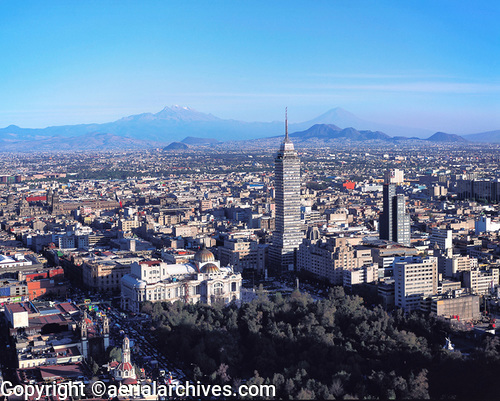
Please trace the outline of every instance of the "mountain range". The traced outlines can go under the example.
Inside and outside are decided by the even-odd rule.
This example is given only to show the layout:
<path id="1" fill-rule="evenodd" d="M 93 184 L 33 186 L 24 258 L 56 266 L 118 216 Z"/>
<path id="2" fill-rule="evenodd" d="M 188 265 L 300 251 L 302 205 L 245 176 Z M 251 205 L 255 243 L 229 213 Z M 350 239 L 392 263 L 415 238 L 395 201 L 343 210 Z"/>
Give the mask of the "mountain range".
<path id="1" fill-rule="evenodd" d="M 320 142 L 324 145 L 332 145 L 340 141 L 361 142 L 378 141 L 395 143 L 393 142 L 410 141 L 415 142 L 462 143 L 468 143 L 469 141 L 458 135 L 438 132 L 429 137 L 424 139 L 415 137 L 410 138 L 398 136 L 392 137 L 380 131 L 362 130 L 358 130 L 351 127 L 343 129 L 333 124 L 315 124 L 307 130 L 291 133 L 290 137 L 299 144 L 304 145 L 310 142 L 312 144 Z"/>
<path id="2" fill-rule="evenodd" d="M 351 127 L 342 129 L 335 125 L 331 124 L 316 124 L 304 131 L 296 132 L 289 135 L 293 138 L 297 137 L 303 140 L 312 138 L 317 139 L 333 140 L 342 138 L 354 141 L 385 140 L 388 140 L 392 138 L 383 132 L 377 131 L 362 130 L 358 131 L 357 129 Z"/>
<path id="3" fill-rule="evenodd" d="M 113 122 L 98 124 L 86 124 L 54 126 L 43 128 L 23 128 L 13 125 L 0 129 L 0 149 L 4 151 L 59 150 L 124 149 L 135 149 L 155 147 L 163 147 L 172 142 L 178 142 L 183 138 L 182 143 L 192 146 L 209 145 L 222 141 L 234 141 L 273 137 L 278 135 L 283 136 L 284 126 L 283 121 L 265 122 L 246 122 L 229 119 L 222 119 L 210 114 L 203 113 L 190 108 L 177 106 L 166 107 L 157 113 L 143 113 L 122 118 Z M 398 141 L 428 137 L 433 132 L 409 127 L 400 127 L 366 121 L 341 108 L 337 107 L 311 120 L 288 125 L 292 136 L 304 140 L 321 139 L 330 141 L 337 140 L 365 141 L 367 140 Z M 459 138 L 477 142 L 500 142 L 500 130 L 460 137 L 446 134 L 437 137 L 439 141 L 459 141 Z"/>

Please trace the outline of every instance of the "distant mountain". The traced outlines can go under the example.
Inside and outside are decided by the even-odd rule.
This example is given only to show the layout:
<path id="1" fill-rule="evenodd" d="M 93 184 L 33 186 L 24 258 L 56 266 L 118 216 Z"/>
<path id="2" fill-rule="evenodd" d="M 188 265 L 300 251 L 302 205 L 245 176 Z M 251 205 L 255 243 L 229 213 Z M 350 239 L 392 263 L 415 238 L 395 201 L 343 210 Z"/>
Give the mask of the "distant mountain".
<path id="1" fill-rule="evenodd" d="M 141 119 L 156 119 L 176 121 L 222 121 L 220 118 L 216 117 L 211 114 L 202 113 L 188 107 L 176 105 L 171 107 L 166 107 L 159 112 L 155 114 L 147 113 L 140 115 L 134 117 L 142 116 Z"/>
<path id="2" fill-rule="evenodd" d="M 162 147 L 169 143 L 181 141 L 185 144 L 194 146 L 201 145 L 214 145 L 219 141 L 240 141 L 283 136 L 284 126 L 283 121 L 265 122 L 246 122 L 219 118 L 213 115 L 200 112 L 190 108 L 176 105 L 164 108 L 156 113 L 143 113 L 122 118 L 113 122 L 98 124 L 85 124 L 58 126 L 42 128 L 23 128 L 13 125 L 0 129 L 0 151 L 55 150 L 81 150 L 97 148 L 106 149 L 131 149 L 153 147 Z M 433 133 L 425 130 L 394 126 L 366 121 L 341 108 L 335 108 L 309 121 L 289 125 L 290 132 L 294 132 L 295 138 L 305 141 L 318 139 L 332 141 L 342 138 L 354 141 L 377 140 L 390 140 L 397 142 L 430 136 Z M 500 130 L 489 133 L 476 134 L 472 141 L 491 141 L 500 142 Z M 458 141 L 448 137 L 447 141 Z M 396 135 L 391 140 L 389 135 Z"/>
<path id="3" fill-rule="evenodd" d="M 290 134 L 290 137 L 309 138 L 315 137 L 316 138 L 329 138 L 333 137 L 339 133 L 342 129 L 337 126 L 333 124 L 316 124 L 303 131 L 295 132 Z"/>
<path id="4" fill-rule="evenodd" d="M 216 139 L 212 138 L 205 138 L 189 137 L 185 137 L 181 142 L 185 144 L 197 146 L 200 145 L 208 145 L 213 144 L 220 143 L 220 141 Z"/>
<path id="5" fill-rule="evenodd" d="M 254 122 L 250 123 L 233 120 L 224 120 L 209 114 L 199 112 L 188 107 L 174 106 L 166 107 L 157 113 L 144 113 L 125 117 L 113 122 L 101 124 L 85 124 L 47 127 L 42 129 L 25 129 L 13 125 L 0 129 L 0 141 L 12 142 L 41 140 L 52 137 L 73 137 L 97 132 L 108 133 L 124 137 L 147 141 L 167 143 L 178 140 L 183 137 L 190 136 L 204 138 L 212 138 L 216 137 L 218 141 L 231 140 L 239 138 L 255 138 L 278 134 L 283 131 L 283 122 L 272 122 L 268 123 Z"/>
<path id="6" fill-rule="evenodd" d="M 354 127 L 359 130 L 371 130 L 380 131 L 392 136 L 413 137 L 418 137 L 422 138 L 427 137 L 432 134 L 431 130 L 422 129 L 418 128 L 397 126 L 388 124 L 374 122 L 361 119 L 349 112 L 339 107 L 330 110 L 311 120 L 296 124 L 291 124 L 289 127 L 295 131 L 303 131 L 316 124 L 334 124 L 342 128 Z"/>
<path id="7" fill-rule="evenodd" d="M 462 137 L 469 141 L 474 142 L 496 143 L 500 143 L 500 130 L 494 130 L 496 131 L 491 131 L 474 134 L 462 135 Z"/>
<path id="8" fill-rule="evenodd" d="M 381 140 L 386 141 L 391 139 L 391 137 L 382 132 L 365 130 L 358 131 L 357 129 L 351 127 L 342 129 L 335 125 L 331 124 L 316 124 L 304 131 L 297 132 L 290 134 L 290 137 L 297 138 L 301 140 L 312 139 L 332 140 L 341 139 L 346 139 L 354 141 L 360 141 Z"/>
<path id="9" fill-rule="evenodd" d="M 4 140 L 0 141 L 1 150 L 14 152 L 19 151 L 25 152 L 30 151 L 60 151 L 83 150 L 105 150 L 134 149 L 143 149 L 157 146 L 156 143 L 141 140 L 132 138 L 122 137 L 115 134 L 94 132 L 92 133 L 68 138 L 59 136 L 50 137 L 36 140 L 16 141 L 12 140 L 8 141 Z"/>
<path id="10" fill-rule="evenodd" d="M 330 125 L 333 124 L 339 127 L 347 128 L 348 127 L 361 127 L 365 125 L 367 121 L 360 119 L 353 114 L 339 107 L 330 109 L 330 110 L 311 120 L 306 121 L 302 123 L 296 124 L 292 124 L 290 127 L 295 130 L 299 130 L 299 127 L 305 127 L 301 130 L 304 130 L 314 125 L 319 124 L 326 124 Z"/>
<path id="11" fill-rule="evenodd" d="M 436 133 L 431 136 L 431 137 L 427 138 L 427 141 L 438 142 L 456 142 L 454 143 L 463 142 L 468 142 L 467 140 L 460 136 L 455 134 L 450 134 L 442 132 L 436 132 Z"/>
<path id="12" fill-rule="evenodd" d="M 164 151 L 175 150 L 185 150 L 189 148 L 189 146 L 181 142 L 172 142 L 167 146 L 163 148 Z"/>

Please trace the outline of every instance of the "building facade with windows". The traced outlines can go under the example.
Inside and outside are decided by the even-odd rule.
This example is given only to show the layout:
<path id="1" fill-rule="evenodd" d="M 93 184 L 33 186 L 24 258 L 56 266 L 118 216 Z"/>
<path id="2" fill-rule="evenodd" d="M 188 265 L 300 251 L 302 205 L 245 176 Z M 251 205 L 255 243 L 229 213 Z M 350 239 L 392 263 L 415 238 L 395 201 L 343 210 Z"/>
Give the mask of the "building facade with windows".
<path id="1" fill-rule="evenodd" d="M 197 252 L 192 262 L 172 264 L 168 264 L 159 260 L 146 260 L 133 263 L 131 267 L 131 273 L 124 276 L 121 281 L 121 300 L 122 308 L 134 312 L 140 312 L 141 303 L 148 301 L 153 302 L 161 301 L 172 302 L 179 301 L 187 303 L 195 303 L 199 302 L 210 304 L 217 302 L 227 303 L 240 300 L 240 292 L 242 279 L 240 273 L 235 273 L 231 267 L 221 267 L 219 262 L 210 251 L 205 248 Z"/>
<path id="2" fill-rule="evenodd" d="M 486 295 L 492 293 L 494 289 L 499 285 L 499 280 L 500 276 L 498 268 L 493 268 L 486 270 L 482 270 L 478 268 L 475 268 L 470 270 L 463 272 L 463 279 L 464 287 L 468 289 L 472 294 L 479 295 Z"/>
<path id="3" fill-rule="evenodd" d="M 296 253 L 303 239 L 301 215 L 301 195 L 300 188 L 301 184 L 300 167 L 300 160 L 292 142 L 288 137 L 287 120 L 285 123 L 285 138 L 277 154 L 275 161 L 275 230 L 273 234 L 272 244 L 269 249 L 269 253 L 270 265 L 274 273 L 280 273 L 288 271 L 293 271 L 296 267 Z"/>
<path id="4" fill-rule="evenodd" d="M 297 253 L 297 270 L 303 272 L 307 272 L 317 279 L 322 280 L 334 285 L 343 285 L 344 279 L 344 271 L 357 269 L 367 265 L 372 265 L 371 250 L 363 247 L 354 247 L 350 245 L 348 238 L 342 237 L 333 237 L 326 239 L 320 239 L 317 228 L 310 228 Z"/>
<path id="5" fill-rule="evenodd" d="M 406 311 L 411 311 L 420 309 L 421 303 L 424 298 L 437 294 L 438 278 L 437 257 L 431 257 L 423 258 L 419 257 L 410 257 L 395 263 L 394 269 L 395 291 L 395 306 L 401 308 Z"/>
<path id="6" fill-rule="evenodd" d="M 248 269 L 253 270 L 260 273 L 264 273 L 267 253 L 267 246 L 263 244 L 259 244 L 257 241 L 240 238 L 226 239 L 223 246 L 219 248 L 219 255 L 220 263 L 224 265 L 231 265 L 235 271 L 241 272 Z"/>
<path id="7" fill-rule="evenodd" d="M 410 216 L 406 212 L 405 200 L 404 195 L 396 193 L 396 184 L 384 184 L 383 191 L 383 211 L 380 217 L 380 239 L 391 241 L 407 246 L 410 246 L 411 234 Z"/>

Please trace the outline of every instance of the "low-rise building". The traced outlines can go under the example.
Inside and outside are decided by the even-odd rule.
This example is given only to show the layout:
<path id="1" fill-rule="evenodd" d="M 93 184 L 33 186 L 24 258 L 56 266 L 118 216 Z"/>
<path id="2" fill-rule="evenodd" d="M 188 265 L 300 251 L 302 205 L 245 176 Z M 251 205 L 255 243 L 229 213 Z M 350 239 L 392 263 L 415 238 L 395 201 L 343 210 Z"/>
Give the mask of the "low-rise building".
<path id="1" fill-rule="evenodd" d="M 13 340 L 15 347 L 18 369 L 24 369 L 49 365 L 73 364 L 81 362 L 88 356 L 89 346 L 89 338 L 98 337 L 102 340 L 101 353 L 109 344 L 109 323 L 105 315 L 91 319 L 86 312 L 82 313 L 75 305 L 67 302 L 57 304 L 46 302 L 25 302 L 13 304 L 7 304 L 4 311 L 9 327 L 9 333 Z"/>
<path id="2" fill-rule="evenodd" d="M 437 296 L 432 298 L 431 305 L 431 312 L 435 313 L 436 315 L 451 319 L 455 319 L 463 321 L 479 319 L 481 315 L 479 305 L 479 296 L 473 295 L 461 295 L 463 296 L 458 295 L 446 296 Z"/>
<path id="3" fill-rule="evenodd" d="M 100 257 L 90 258 L 86 258 L 81 267 L 82 271 L 83 285 L 94 290 L 110 292 L 116 292 L 120 291 L 122 277 L 130 273 L 130 269 L 131 263 L 141 260 L 143 258 L 133 256 L 121 258 L 111 253 L 108 255 L 105 254 Z"/>
<path id="4" fill-rule="evenodd" d="M 25 258 L 26 257 L 22 254 L 8 255 L 0 254 L 0 269 L 10 268 L 14 268 L 32 265 L 31 261 Z"/>

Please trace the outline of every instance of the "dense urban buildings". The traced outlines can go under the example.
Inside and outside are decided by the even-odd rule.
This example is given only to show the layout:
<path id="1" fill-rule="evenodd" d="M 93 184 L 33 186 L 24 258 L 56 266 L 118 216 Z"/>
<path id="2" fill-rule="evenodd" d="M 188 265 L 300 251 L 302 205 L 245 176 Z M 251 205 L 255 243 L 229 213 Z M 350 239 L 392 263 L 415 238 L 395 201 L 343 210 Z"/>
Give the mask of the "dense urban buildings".
<path id="1" fill-rule="evenodd" d="M 297 259 L 297 267 L 300 272 L 306 272 L 317 279 L 325 281 L 333 285 L 343 285 L 344 277 L 346 271 L 354 271 L 372 264 L 372 257 L 370 249 L 362 246 L 352 246 L 351 243 L 358 243 L 359 239 L 340 237 L 320 238 L 320 234 L 317 228 L 308 229 L 307 237 L 299 247 Z"/>
<path id="2" fill-rule="evenodd" d="M 170 330 L 195 311 L 219 310 L 234 311 L 233 326 L 247 322 L 234 317 L 248 310 L 247 302 L 279 301 L 278 291 L 287 303 L 298 299 L 294 287 L 311 294 L 311 302 L 330 302 L 329 288 L 342 287 L 347 294 L 363 294 L 369 308 L 379 304 L 386 310 L 401 309 L 403 317 L 415 312 L 430 320 L 438 316 L 466 333 L 474 332 L 478 340 L 490 327 L 499 311 L 500 229 L 498 205 L 485 199 L 464 199 L 460 192 L 460 180 L 493 179 L 497 171 L 491 167 L 496 150 L 477 149 L 475 157 L 458 147 L 427 149 L 423 158 L 419 148 L 405 150 L 371 147 L 312 148 L 303 142 L 298 150 L 285 130 L 285 140 L 278 139 L 244 153 L 214 146 L 175 152 L 161 150 L 104 154 L 6 156 L 5 165 L 19 177 L 0 183 L 0 300 L 4 305 L 4 332 L 9 339 L 12 370 L 3 372 L 10 378 L 13 371 L 26 383 L 39 377 L 92 378 L 89 366 L 113 382 L 143 381 L 172 364 L 160 359 L 161 342 L 150 343 L 160 333 L 173 341 Z M 262 330 L 258 324 L 237 330 Z M 279 145 L 277 157 L 270 150 Z M 132 364 L 120 362 L 124 355 Z"/>

